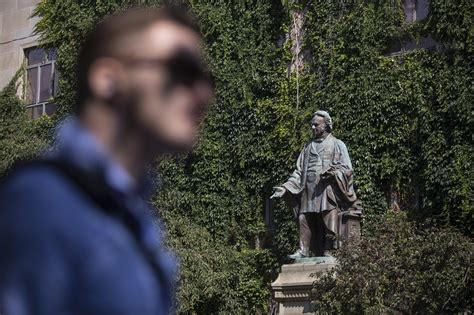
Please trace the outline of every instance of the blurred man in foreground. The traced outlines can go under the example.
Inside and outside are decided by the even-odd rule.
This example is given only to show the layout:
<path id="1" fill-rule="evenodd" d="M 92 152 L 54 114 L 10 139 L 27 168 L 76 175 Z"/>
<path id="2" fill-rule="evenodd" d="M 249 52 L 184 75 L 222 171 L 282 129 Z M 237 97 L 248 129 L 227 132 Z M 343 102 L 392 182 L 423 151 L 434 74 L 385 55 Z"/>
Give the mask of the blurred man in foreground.
<path id="1" fill-rule="evenodd" d="M 199 127 L 213 94 L 212 84 L 202 62 L 200 34 L 192 19 L 183 11 L 171 8 L 157 9 L 131 9 L 105 19 L 88 37 L 78 58 L 78 99 L 75 116 L 66 121 L 59 129 L 56 144 L 45 157 L 16 168 L 3 180 L 0 189 L 0 314 L 5 315 L 108 314 L 138 315 L 165 314 L 171 311 L 176 260 L 163 248 L 161 226 L 152 224 L 150 209 L 146 201 L 151 191 L 147 168 L 153 160 L 162 154 L 186 151 L 192 148 L 197 138 Z"/>

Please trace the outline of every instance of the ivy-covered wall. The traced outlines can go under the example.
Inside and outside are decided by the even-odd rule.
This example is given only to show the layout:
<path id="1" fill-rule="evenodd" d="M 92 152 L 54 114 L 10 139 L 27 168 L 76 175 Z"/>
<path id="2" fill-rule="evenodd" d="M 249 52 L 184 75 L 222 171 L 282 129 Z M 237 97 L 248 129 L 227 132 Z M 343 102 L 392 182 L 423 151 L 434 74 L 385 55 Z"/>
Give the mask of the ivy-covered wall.
<path id="1" fill-rule="evenodd" d="M 23 102 L 19 99 L 17 95 L 19 79 L 25 69 L 20 69 L 6 87 L 0 91 L 0 176 L 6 173 L 11 166 L 16 162 L 20 160 L 25 160 L 36 155 L 38 151 L 46 146 L 48 136 L 47 131 L 51 128 L 52 120 L 47 115 L 33 122 L 28 117 Z"/>
<path id="2" fill-rule="evenodd" d="M 412 24 L 405 24 L 401 0 L 301 1 L 226 0 L 206 1 L 188 0 L 187 4 L 200 19 L 211 65 L 217 79 L 217 100 L 206 121 L 199 146 L 192 154 L 175 158 L 168 157 L 158 162 L 163 185 L 154 202 L 167 223 L 171 244 L 182 259 L 179 306 L 180 313 L 246 313 L 267 309 L 269 296 L 268 284 L 275 276 L 279 265 L 296 245 L 296 227 L 288 210 L 282 203 L 269 203 L 267 199 L 273 186 L 284 181 L 293 168 L 298 152 L 310 136 L 309 119 L 316 109 L 327 109 L 334 118 L 335 135 L 347 144 L 354 163 L 358 193 L 364 204 L 368 219 L 388 210 L 391 196 L 414 218 L 428 218 L 439 225 L 452 225 L 468 234 L 472 234 L 473 213 L 472 204 L 472 73 L 473 3 L 468 0 L 430 0 L 430 14 L 425 20 Z M 61 73 L 58 117 L 70 112 L 75 96 L 74 62 L 81 43 L 87 33 L 103 16 L 131 5 L 161 5 L 160 0 L 42 0 L 36 12 L 43 17 L 38 24 L 44 43 L 58 48 L 58 66 Z M 433 51 L 417 50 L 397 55 L 388 55 L 389 48 L 398 41 L 419 38 L 431 35 L 441 47 Z M 295 61 L 291 32 L 295 10 L 303 13 L 304 21 L 301 38 L 304 67 L 298 72 L 288 70 L 288 65 Z M 273 232 L 269 233 L 264 220 L 264 208 L 273 209 Z M 0 104 L 5 121 L 12 119 L 5 104 L 13 104 L 10 99 Z M 16 159 L 16 148 L 7 158 Z M 2 121 L 2 131 L 11 127 Z M 29 124 L 21 118 L 27 129 Z"/>
<path id="3" fill-rule="evenodd" d="M 472 126 L 472 79 L 473 1 L 430 0 L 430 15 L 422 21 L 407 25 L 402 7 L 403 1 L 335 1 L 313 2 L 307 6 L 307 47 L 310 51 L 308 72 L 304 81 L 305 95 L 309 107 L 326 108 L 335 116 L 337 134 L 347 143 L 353 159 L 359 193 L 369 214 L 385 211 L 391 198 L 399 198 L 402 209 L 410 211 L 413 216 L 432 219 L 441 224 L 453 224 L 468 234 L 472 234 L 473 217 L 472 200 L 472 161 L 473 153 Z M 439 45 L 433 50 L 414 50 L 395 55 L 387 54 L 393 44 L 402 41 L 415 41 L 431 35 Z"/>
<path id="4" fill-rule="evenodd" d="M 285 11 L 280 2 L 260 1 L 190 1 L 188 5 L 200 20 L 212 69 L 217 80 L 217 99 L 205 123 L 200 144 L 191 155 L 164 159 L 158 165 L 163 184 L 155 202 L 167 224 L 170 235 L 170 243 L 177 251 L 182 261 L 179 311 L 203 313 L 238 313 L 267 309 L 269 299 L 268 284 L 278 268 L 277 259 L 272 250 L 258 245 L 266 230 L 263 220 L 263 205 L 272 183 L 279 183 L 287 174 L 286 166 L 293 162 L 294 146 L 289 145 L 285 133 L 273 135 L 274 123 L 283 108 L 289 116 L 293 105 L 289 98 L 286 104 L 275 100 L 275 95 L 279 94 L 281 82 L 285 81 L 283 51 L 277 44 L 284 33 Z M 45 0 L 38 6 L 38 12 L 43 18 L 37 25 L 43 36 L 44 42 L 58 48 L 58 66 L 61 73 L 59 102 L 61 114 L 67 114 L 71 109 L 75 94 L 74 62 L 80 43 L 90 29 L 103 16 L 131 5 L 160 5 L 162 1 L 51 1 Z M 289 227 L 295 228 L 290 219 L 284 221 Z"/>

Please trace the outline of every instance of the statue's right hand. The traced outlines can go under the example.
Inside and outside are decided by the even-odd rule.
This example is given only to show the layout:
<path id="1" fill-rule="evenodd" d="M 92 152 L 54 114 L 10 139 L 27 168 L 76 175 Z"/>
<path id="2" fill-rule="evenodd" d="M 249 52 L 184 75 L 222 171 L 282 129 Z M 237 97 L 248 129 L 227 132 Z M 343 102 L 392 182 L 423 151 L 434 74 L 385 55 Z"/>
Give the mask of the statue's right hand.
<path id="1" fill-rule="evenodd" d="M 274 191 L 275 190 L 273 194 L 270 198 L 271 199 L 276 198 L 280 198 L 285 194 L 287 190 L 283 187 L 281 186 L 277 186 L 279 187 L 274 187 Z"/>

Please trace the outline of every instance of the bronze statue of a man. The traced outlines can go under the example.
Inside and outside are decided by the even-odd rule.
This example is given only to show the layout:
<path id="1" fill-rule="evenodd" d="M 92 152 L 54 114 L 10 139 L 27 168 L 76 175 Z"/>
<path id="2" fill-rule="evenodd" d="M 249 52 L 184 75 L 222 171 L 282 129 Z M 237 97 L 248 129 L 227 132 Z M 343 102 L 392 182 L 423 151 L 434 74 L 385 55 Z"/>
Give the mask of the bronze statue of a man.
<path id="1" fill-rule="evenodd" d="M 300 249 L 289 258 L 296 259 L 311 257 L 312 253 L 317 256 L 329 255 L 329 250 L 336 249 L 340 246 L 341 214 L 357 207 L 355 205 L 357 200 L 352 183 L 353 174 L 352 167 L 347 148 L 343 142 L 332 135 L 332 119 L 326 111 L 320 110 L 314 113 L 311 123 L 314 138 L 305 145 L 297 160 L 296 169 L 285 183 L 275 188 L 275 191 L 271 198 L 285 197 L 286 202 L 294 209 L 299 227 Z"/>

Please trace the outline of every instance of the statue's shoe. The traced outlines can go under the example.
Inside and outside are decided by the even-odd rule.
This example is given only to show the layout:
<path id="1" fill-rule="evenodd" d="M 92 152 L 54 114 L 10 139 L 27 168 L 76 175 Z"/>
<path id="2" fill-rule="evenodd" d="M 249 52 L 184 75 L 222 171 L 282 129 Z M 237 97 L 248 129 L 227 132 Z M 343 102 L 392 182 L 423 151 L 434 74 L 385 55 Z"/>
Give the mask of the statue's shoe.
<path id="1" fill-rule="evenodd" d="M 299 249 L 298 251 L 293 254 L 292 254 L 288 256 L 291 259 L 295 259 L 293 260 L 305 258 L 309 257 L 305 255 L 304 255 Z"/>

